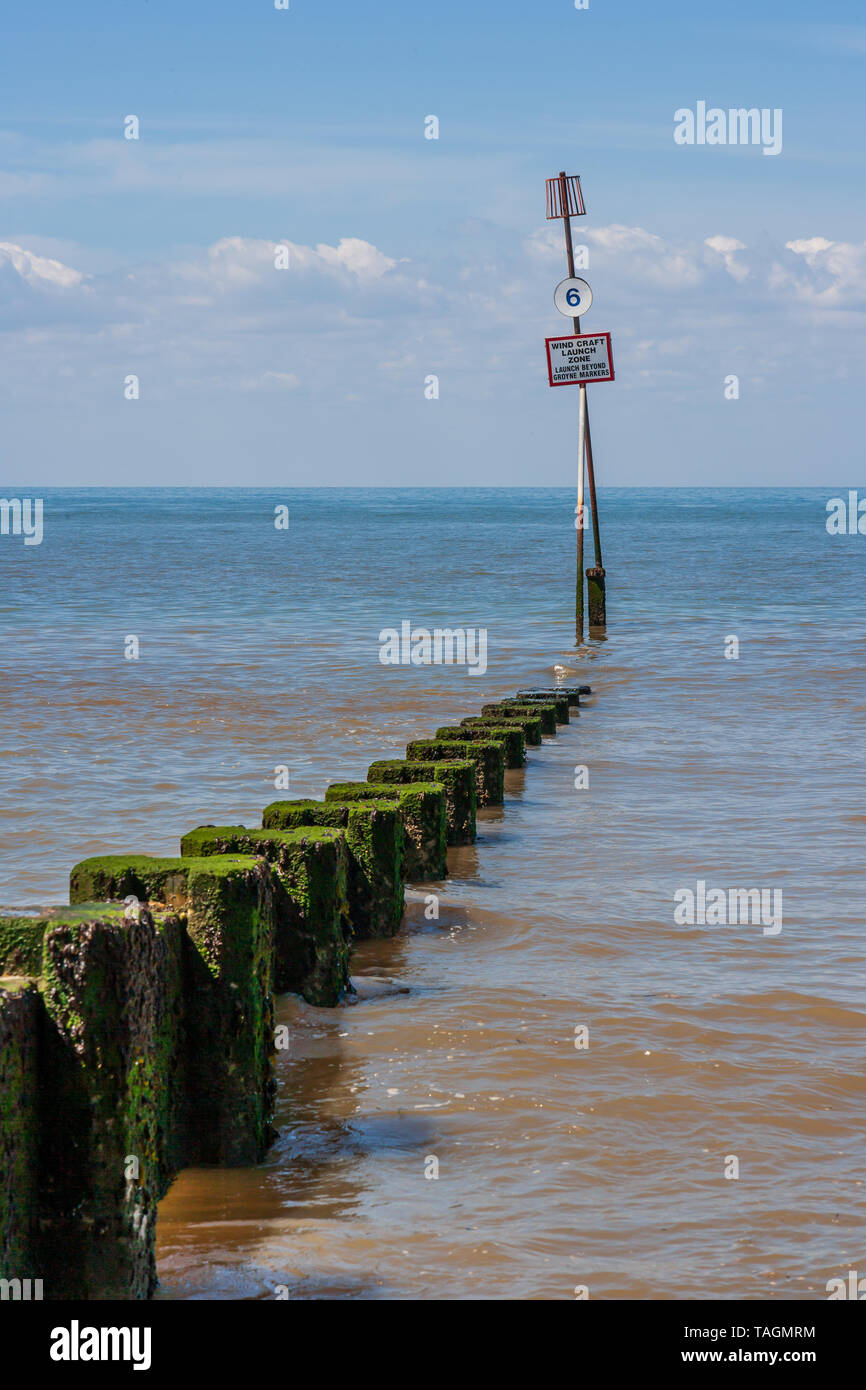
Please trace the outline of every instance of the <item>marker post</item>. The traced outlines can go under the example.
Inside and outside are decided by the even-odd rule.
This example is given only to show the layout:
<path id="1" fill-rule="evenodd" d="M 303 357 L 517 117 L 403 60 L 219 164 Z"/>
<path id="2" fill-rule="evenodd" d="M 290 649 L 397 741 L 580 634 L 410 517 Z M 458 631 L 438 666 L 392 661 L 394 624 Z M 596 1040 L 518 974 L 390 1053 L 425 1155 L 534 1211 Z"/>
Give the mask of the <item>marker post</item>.
<path id="1" fill-rule="evenodd" d="M 575 521 L 577 541 L 576 594 L 575 619 L 576 641 L 579 645 L 583 641 L 584 619 L 583 561 L 584 555 L 584 464 L 587 418 L 587 400 L 585 384 L 580 384 L 578 424 L 578 456 L 579 462 L 576 515 Z M 580 322 L 575 319 L 575 326 Z"/>
<path id="2" fill-rule="evenodd" d="M 589 628 L 604 627 L 606 623 L 605 592 L 605 573 L 602 563 L 586 384 L 582 381 L 579 386 L 578 453 L 578 483 L 575 525 L 577 533 L 577 565 L 575 614 L 576 642 L 582 643 L 584 628 L 584 601 L 583 578 L 584 548 L 583 533 L 585 528 L 584 505 L 584 458 L 588 475 L 595 558 L 595 567 L 586 571 L 589 618 Z M 548 220 L 559 217 L 563 220 L 569 279 L 575 280 L 575 272 L 571 222 L 571 215 L 584 215 L 585 210 L 578 176 L 569 176 L 562 170 L 558 177 L 547 181 Z M 575 315 L 573 321 L 575 335 L 580 335 L 580 317 Z M 592 299 L 590 291 L 586 305 L 587 309 Z"/>
<path id="3" fill-rule="evenodd" d="M 589 629 L 606 628 L 606 604 L 605 571 L 603 567 L 600 536 L 590 427 L 587 414 L 585 443 L 587 471 L 593 531 L 595 566 L 586 570 L 588 618 Z"/>

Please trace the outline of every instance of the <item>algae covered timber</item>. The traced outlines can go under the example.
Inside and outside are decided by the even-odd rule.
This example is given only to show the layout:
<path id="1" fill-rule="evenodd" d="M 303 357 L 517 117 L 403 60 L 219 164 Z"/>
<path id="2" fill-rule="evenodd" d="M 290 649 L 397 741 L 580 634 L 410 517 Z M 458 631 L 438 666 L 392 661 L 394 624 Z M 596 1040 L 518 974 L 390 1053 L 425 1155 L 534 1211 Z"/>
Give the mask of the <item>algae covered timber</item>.
<path id="1" fill-rule="evenodd" d="M 274 1136 L 274 994 L 293 991 L 313 1007 L 336 1007 L 351 991 L 349 972 L 353 939 L 392 936 L 401 928 L 405 882 L 435 882 L 447 875 L 447 848 L 475 842 L 477 807 L 503 804 L 506 768 L 522 768 L 530 750 L 564 724 L 588 687 L 518 692 L 408 745 L 405 758 L 374 761 L 364 782 L 338 781 L 327 788 L 324 799 L 278 800 L 264 809 L 262 828 L 206 824 L 183 835 L 178 858 L 116 853 L 82 860 L 70 873 L 70 905 L 0 913 L 0 1277 L 19 1287 L 33 1280 L 49 1298 L 149 1298 L 156 1289 L 155 1236 L 158 1203 L 181 1168 L 200 1163 L 242 1167 L 262 1160 Z"/>

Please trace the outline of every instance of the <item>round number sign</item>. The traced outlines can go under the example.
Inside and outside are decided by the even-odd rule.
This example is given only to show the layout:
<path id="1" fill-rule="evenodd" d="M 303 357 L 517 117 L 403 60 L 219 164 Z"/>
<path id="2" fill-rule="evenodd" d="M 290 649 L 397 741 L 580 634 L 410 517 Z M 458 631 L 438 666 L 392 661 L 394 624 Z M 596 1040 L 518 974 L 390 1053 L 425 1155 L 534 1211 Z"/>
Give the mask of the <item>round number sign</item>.
<path id="1" fill-rule="evenodd" d="M 577 317 L 586 313 L 591 306 L 593 296 L 589 284 L 581 278 L 568 278 L 559 283 L 555 290 L 554 301 L 556 308 L 563 314 L 570 317 Z"/>

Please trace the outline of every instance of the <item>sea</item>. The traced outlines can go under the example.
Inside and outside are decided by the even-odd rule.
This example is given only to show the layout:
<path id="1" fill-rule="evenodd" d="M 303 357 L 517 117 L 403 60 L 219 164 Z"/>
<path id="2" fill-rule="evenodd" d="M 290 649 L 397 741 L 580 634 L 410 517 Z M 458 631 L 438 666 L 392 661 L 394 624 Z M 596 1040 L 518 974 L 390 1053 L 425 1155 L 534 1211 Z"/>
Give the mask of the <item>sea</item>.
<path id="1" fill-rule="evenodd" d="M 827 502 L 848 487 L 807 489 L 601 488 L 599 518 L 607 585 L 607 627 L 576 641 L 574 496 L 566 489 L 43 489 L 42 543 L 0 535 L 0 901 L 5 907 L 66 902 L 71 865 L 97 852 L 177 853 L 180 835 L 201 823 L 258 825 L 262 807 L 279 796 L 320 797 L 329 782 L 365 778 L 368 765 L 522 687 L 589 683 L 581 709 L 507 778 L 504 805 L 481 811 L 476 844 L 451 850 L 444 882 L 409 885 L 402 933 L 355 947 L 356 1002 L 319 1010 L 290 995 L 276 1001 L 290 1044 L 277 1053 L 279 1139 L 257 1168 L 183 1171 L 161 1204 L 158 1220 L 160 1299 L 825 1299 L 827 1280 L 866 1270 L 864 1163 L 866 612 L 866 536 L 827 532 Z M 383 633 L 403 625 L 484 631 L 487 661 L 471 666 L 383 664 Z M 730 897 L 762 908 L 720 921 Z"/>

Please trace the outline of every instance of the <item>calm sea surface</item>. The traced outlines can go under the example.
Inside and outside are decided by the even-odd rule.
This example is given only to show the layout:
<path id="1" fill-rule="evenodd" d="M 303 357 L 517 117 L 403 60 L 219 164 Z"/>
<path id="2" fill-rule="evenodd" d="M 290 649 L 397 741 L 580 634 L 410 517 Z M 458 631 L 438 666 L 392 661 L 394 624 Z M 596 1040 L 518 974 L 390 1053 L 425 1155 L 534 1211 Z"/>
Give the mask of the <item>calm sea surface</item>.
<path id="1" fill-rule="evenodd" d="M 353 972 L 396 980 L 406 991 L 330 1011 L 278 1000 L 292 1045 L 278 1056 L 280 1138 L 261 1168 L 182 1173 L 159 1211 L 162 1298 L 272 1298 L 279 1284 L 294 1298 L 569 1298 L 584 1284 L 593 1298 L 824 1298 L 828 1278 L 866 1267 L 864 1232 L 864 750 L 866 746 L 866 536 L 827 536 L 824 503 L 848 489 L 814 490 L 603 490 L 600 501 L 609 593 L 607 638 L 574 650 L 573 495 L 559 490 L 46 490 L 43 544 L 0 536 L 0 674 L 2 686 L 0 903 L 65 902 L 70 865 L 95 852 L 176 853 L 181 833 L 202 822 L 257 824 L 279 764 L 291 769 L 291 796 L 320 796 L 329 781 L 364 777 L 368 764 L 526 684 L 551 681 L 557 663 L 595 690 L 576 719 L 509 775 L 505 806 L 482 814 L 476 846 L 451 851 L 438 922 L 425 920 L 423 884 L 410 890 L 403 935 L 357 948 Z M 489 671 L 381 666 L 377 634 L 408 619 L 415 625 L 487 628 Z M 701 880 L 710 888 L 781 890 L 783 927 L 677 925 L 673 894 Z M 274 529 L 276 505 L 289 505 L 289 530 Z M 127 637 L 139 638 L 139 660 L 123 659 Z M 589 788 L 574 789 L 577 765 L 589 768 Z M 724 658 L 729 636 L 739 638 L 739 659 Z M 578 1026 L 589 1028 L 589 1048 L 574 1047 Z"/>

